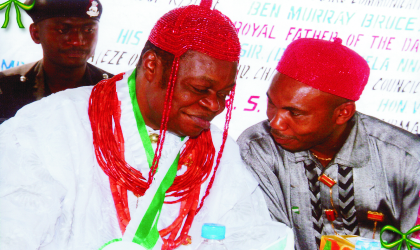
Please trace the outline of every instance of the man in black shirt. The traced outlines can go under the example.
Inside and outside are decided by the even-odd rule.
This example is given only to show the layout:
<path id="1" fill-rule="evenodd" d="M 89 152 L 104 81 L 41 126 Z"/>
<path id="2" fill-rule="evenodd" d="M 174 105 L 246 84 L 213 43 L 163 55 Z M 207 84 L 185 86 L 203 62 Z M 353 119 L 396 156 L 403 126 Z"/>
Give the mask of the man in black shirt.
<path id="1" fill-rule="evenodd" d="M 13 116 L 23 106 L 41 98 L 65 89 L 97 84 L 96 83 L 113 75 L 86 62 L 94 52 L 98 37 L 98 25 L 102 10 L 102 6 L 98 0 L 47 0 L 45 1 L 36 1 L 35 5 L 28 13 L 34 22 L 30 26 L 30 32 L 32 40 L 43 47 L 43 59 L 37 62 L 27 64 L 0 72 L 0 123 Z M 31 4 L 33 0 L 27 0 L 26 4 Z"/>

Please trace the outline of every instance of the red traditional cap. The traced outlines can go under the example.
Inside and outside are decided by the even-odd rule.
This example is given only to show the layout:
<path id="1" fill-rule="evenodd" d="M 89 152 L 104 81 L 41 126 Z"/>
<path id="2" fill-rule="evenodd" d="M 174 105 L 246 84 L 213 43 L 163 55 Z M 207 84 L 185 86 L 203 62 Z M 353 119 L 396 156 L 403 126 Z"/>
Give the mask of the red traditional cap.
<path id="1" fill-rule="evenodd" d="M 370 72 L 367 62 L 357 53 L 341 44 L 342 40 L 338 37 L 332 42 L 324 40 L 306 38 L 302 38 L 294 41 L 288 46 L 277 66 L 277 71 L 299 81 L 319 90 L 348 99 L 356 101 L 359 99 L 368 80 Z"/>
<path id="2" fill-rule="evenodd" d="M 202 0 L 200 6 L 192 5 L 175 9 L 169 12 L 159 19 L 150 33 L 149 40 L 151 43 L 165 51 L 169 52 L 179 57 L 188 50 L 192 50 L 200 52 L 221 60 L 234 62 L 239 60 L 241 49 L 239 39 L 234 26 L 230 19 L 217 10 L 211 10 L 211 0 Z"/>

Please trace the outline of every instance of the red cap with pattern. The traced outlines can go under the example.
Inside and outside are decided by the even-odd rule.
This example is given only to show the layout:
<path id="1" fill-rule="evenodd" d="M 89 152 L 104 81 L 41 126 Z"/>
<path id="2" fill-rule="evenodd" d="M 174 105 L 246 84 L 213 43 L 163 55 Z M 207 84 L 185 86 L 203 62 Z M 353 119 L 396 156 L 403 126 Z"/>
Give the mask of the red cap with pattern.
<path id="1" fill-rule="evenodd" d="M 241 49 L 239 39 L 234 26 L 230 19 L 217 10 L 211 10 L 212 0 L 202 0 L 200 5 L 191 5 L 175 9 L 169 12 L 159 19 L 152 30 L 149 37 L 149 41 L 163 50 L 171 53 L 178 57 L 185 53 L 188 49 L 200 52 L 221 60 L 228 61 L 239 61 L 240 53 Z"/>
<path id="2" fill-rule="evenodd" d="M 342 40 L 338 37 L 332 42 L 324 40 L 307 38 L 302 38 L 294 41 L 288 46 L 277 66 L 277 71 L 312 87 L 331 94 L 355 101 L 359 99 L 368 80 L 370 72 L 369 67 L 365 59 L 352 50 L 341 44 Z"/>

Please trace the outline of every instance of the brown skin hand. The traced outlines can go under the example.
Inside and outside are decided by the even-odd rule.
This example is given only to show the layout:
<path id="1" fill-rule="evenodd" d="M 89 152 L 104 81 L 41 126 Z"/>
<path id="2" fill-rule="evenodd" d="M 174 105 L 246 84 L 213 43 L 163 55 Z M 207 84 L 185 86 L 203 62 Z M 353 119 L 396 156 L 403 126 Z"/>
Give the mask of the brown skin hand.
<path id="1" fill-rule="evenodd" d="M 175 83 L 171 108 L 169 116 L 168 131 L 176 134 L 179 136 L 185 136 L 196 137 L 204 130 L 210 128 L 210 121 L 224 110 L 226 98 L 235 85 L 235 78 L 237 66 L 237 62 L 230 62 L 216 59 L 199 52 L 193 51 L 189 51 L 180 58 L 178 74 Z M 146 124 L 153 129 L 159 129 L 161 124 L 167 86 L 167 83 L 162 84 L 162 77 L 164 69 L 161 60 L 152 49 L 143 54 L 142 64 L 137 68 L 136 85 L 136 95 L 140 109 Z"/>
<path id="2" fill-rule="evenodd" d="M 86 18 L 72 17 L 56 17 L 43 20 L 38 23 L 34 23 L 30 25 L 30 33 L 33 41 L 37 44 L 41 44 L 43 51 L 43 64 L 46 82 L 53 93 L 69 88 L 73 88 L 82 86 L 82 79 L 85 73 L 87 59 L 93 55 L 96 45 L 98 37 L 98 21 Z"/>
<path id="3" fill-rule="evenodd" d="M 347 138 L 351 130 L 351 125 L 349 125 L 349 121 L 355 113 L 355 103 L 344 98 L 320 91 L 280 73 L 276 73 L 267 93 L 268 98 L 267 113 L 271 128 L 271 133 L 275 141 L 288 151 L 295 152 L 309 150 L 321 158 L 333 158 L 343 145 Z M 329 161 L 320 160 L 325 167 Z"/>

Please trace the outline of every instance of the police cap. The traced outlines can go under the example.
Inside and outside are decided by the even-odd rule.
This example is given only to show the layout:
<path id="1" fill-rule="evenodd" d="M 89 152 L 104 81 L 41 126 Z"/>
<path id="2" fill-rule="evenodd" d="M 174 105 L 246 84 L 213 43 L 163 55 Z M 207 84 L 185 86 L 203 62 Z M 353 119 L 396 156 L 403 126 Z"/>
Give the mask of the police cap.
<path id="1" fill-rule="evenodd" d="M 31 0 L 26 0 L 24 4 L 30 4 L 35 1 L 35 5 L 32 9 L 27 11 L 28 15 L 33 19 L 34 23 L 36 23 L 49 18 L 58 17 L 77 17 L 88 18 L 96 20 L 99 20 L 102 13 L 102 6 L 99 0 Z"/>

